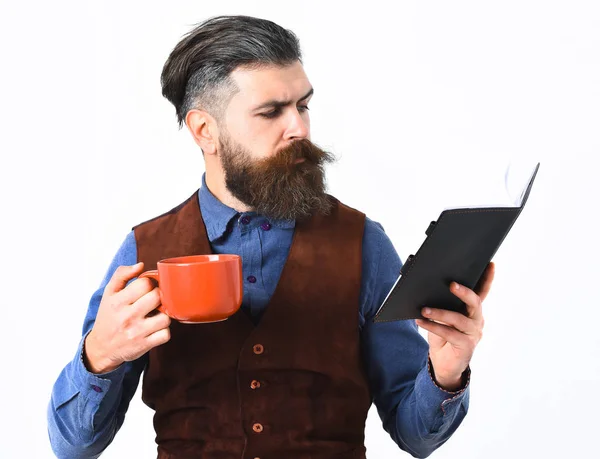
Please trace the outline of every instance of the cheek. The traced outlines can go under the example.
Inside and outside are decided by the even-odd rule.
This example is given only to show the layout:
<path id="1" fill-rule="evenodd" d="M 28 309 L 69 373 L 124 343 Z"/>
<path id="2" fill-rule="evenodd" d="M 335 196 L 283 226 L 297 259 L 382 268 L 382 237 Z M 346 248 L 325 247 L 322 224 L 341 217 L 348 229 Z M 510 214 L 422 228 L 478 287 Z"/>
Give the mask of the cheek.
<path id="1" fill-rule="evenodd" d="M 275 151 L 276 146 L 276 142 L 270 141 L 272 140 L 262 133 L 247 129 L 238 137 L 236 137 L 235 141 L 252 160 L 258 160 L 270 156 L 273 151 Z"/>
<path id="2" fill-rule="evenodd" d="M 264 138 L 264 133 L 261 124 L 252 119 L 238 119 L 228 125 L 227 128 L 229 135 L 235 143 L 241 146 L 246 150 L 252 153 L 255 153 L 257 147 L 260 143 L 262 138 Z"/>
<path id="3" fill-rule="evenodd" d="M 241 140 L 253 153 L 255 157 L 265 157 L 273 155 L 280 146 L 285 132 L 285 128 L 284 123 L 272 122 L 259 122 L 255 123 L 248 123 L 246 134 L 246 138 L 241 138 Z"/>
<path id="4" fill-rule="evenodd" d="M 228 124 L 228 130 L 230 135 L 234 138 L 239 141 L 240 139 L 244 140 L 249 138 L 254 129 L 253 123 L 242 119 L 240 119 L 233 123 Z"/>

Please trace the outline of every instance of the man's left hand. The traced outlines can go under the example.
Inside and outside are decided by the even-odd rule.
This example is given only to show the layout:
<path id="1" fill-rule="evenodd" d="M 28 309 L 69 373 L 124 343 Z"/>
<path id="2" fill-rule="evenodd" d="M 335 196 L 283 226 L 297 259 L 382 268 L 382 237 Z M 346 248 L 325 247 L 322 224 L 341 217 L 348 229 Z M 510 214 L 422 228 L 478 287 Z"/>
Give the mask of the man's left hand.
<path id="1" fill-rule="evenodd" d="M 433 373 L 438 384 L 444 389 L 450 391 L 458 390 L 462 384 L 462 374 L 467 369 L 475 349 L 481 338 L 484 324 L 484 320 L 482 312 L 482 303 L 490 290 L 495 271 L 495 264 L 490 261 L 474 291 L 453 281 L 449 287 L 452 293 L 465 302 L 467 310 L 467 316 L 453 311 L 425 307 L 422 311 L 423 316 L 428 320 L 416 319 L 417 325 L 429 331 L 428 338 L 430 348 L 429 357 L 433 366 Z"/>

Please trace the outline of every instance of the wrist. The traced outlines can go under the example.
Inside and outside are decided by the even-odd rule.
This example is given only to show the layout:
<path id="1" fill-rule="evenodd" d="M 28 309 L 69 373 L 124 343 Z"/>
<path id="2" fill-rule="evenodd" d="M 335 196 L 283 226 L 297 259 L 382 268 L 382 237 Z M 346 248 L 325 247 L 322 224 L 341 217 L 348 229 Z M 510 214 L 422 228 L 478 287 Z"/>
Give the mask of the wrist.
<path id="1" fill-rule="evenodd" d="M 467 386 L 469 372 L 469 366 L 459 374 L 452 374 L 436 373 L 432 362 L 429 358 L 428 364 L 430 376 L 435 384 L 440 388 L 448 392 L 457 392 Z"/>
<path id="2" fill-rule="evenodd" d="M 83 362 L 88 371 L 94 374 L 100 374 L 107 373 L 114 370 L 119 367 L 120 363 L 114 362 L 103 354 L 100 347 L 98 345 L 92 330 L 87 336 L 84 341 L 83 350 Z"/>
<path id="3" fill-rule="evenodd" d="M 462 376 L 456 377 L 436 377 L 434 378 L 437 384 L 443 389 L 449 392 L 454 392 L 459 390 L 462 386 Z"/>

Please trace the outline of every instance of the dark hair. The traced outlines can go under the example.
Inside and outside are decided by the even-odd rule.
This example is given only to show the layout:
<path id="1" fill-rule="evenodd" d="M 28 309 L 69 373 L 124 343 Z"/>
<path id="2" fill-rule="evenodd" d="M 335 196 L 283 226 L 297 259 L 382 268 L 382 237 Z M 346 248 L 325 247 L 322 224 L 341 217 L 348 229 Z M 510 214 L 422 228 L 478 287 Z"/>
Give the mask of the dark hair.
<path id="1" fill-rule="evenodd" d="M 294 33 L 268 20 L 239 15 L 213 17 L 201 23 L 185 35 L 172 51 L 164 65 L 161 76 L 162 94 L 175 106 L 179 127 L 183 125 L 187 113 L 190 109 L 199 108 L 207 111 L 219 121 L 230 98 L 239 90 L 229 76 L 239 66 L 257 68 L 268 65 L 288 65 L 296 61 L 302 62 L 299 41 Z"/>

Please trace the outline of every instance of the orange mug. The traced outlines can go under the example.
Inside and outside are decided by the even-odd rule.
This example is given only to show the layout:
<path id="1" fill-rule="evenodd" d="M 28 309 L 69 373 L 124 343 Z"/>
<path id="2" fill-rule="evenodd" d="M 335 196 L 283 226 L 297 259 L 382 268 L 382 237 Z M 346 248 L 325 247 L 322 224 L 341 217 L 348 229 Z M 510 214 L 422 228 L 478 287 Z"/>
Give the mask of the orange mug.
<path id="1" fill-rule="evenodd" d="M 178 257 L 160 260 L 157 264 L 157 270 L 150 270 L 141 274 L 139 278 L 148 277 L 157 281 L 160 293 L 161 304 L 158 309 L 172 318 L 184 323 L 202 323 L 223 321 L 238 311 L 242 303 L 243 293 L 242 265 L 240 256 L 228 254 L 209 254 Z"/>

